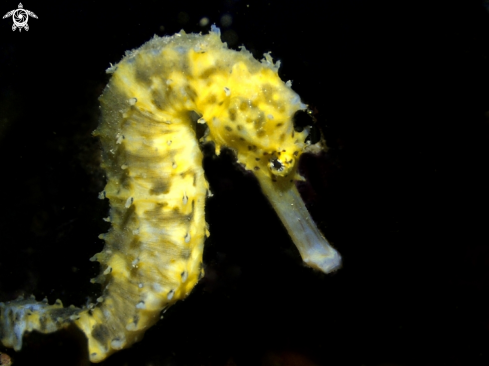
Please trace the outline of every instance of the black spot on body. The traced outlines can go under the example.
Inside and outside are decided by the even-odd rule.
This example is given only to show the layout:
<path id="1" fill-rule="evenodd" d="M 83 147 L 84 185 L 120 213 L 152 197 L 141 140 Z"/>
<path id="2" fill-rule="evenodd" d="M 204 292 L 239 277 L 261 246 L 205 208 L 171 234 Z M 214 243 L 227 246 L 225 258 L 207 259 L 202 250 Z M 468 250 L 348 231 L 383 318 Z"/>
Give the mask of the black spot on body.
<path id="1" fill-rule="evenodd" d="M 225 126 L 225 129 L 230 132 L 232 131 L 232 128 L 228 126 Z"/>
<path id="2" fill-rule="evenodd" d="M 209 78 L 211 75 L 215 74 L 217 69 L 215 67 L 211 67 L 207 69 L 200 75 L 200 78 L 205 79 Z"/>
<path id="3" fill-rule="evenodd" d="M 196 102 L 195 101 L 197 97 L 197 93 L 190 85 L 186 85 L 185 87 L 185 91 L 187 95 L 191 100 L 192 102 Z"/>
<path id="4" fill-rule="evenodd" d="M 150 87 L 152 83 L 151 81 L 151 77 L 155 71 L 148 67 L 136 67 L 135 70 L 135 79 L 140 83 L 148 87 Z"/>
<path id="5" fill-rule="evenodd" d="M 104 324 L 97 324 L 92 331 L 91 336 L 95 339 L 101 343 L 107 346 L 110 341 L 111 336 L 109 328 Z"/>
<path id="6" fill-rule="evenodd" d="M 135 212 L 135 205 L 132 205 L 127 209 L 122 214 L 120 225 L 123 227 L 125 227 L 129 225 L 129 223 L 134 222 L 137 218 Z"/>
<path id="7" fill-rule="evenodd" d="M 172 93 L 171 87 L 167 87 L 166 93 L 165 90 L 156 89 L 151 92 L 152 100 L 152 104 L 154 104 L 157 108 L 161 110 L 165 110 L 168 108 L 167 101 L 168 95 Z"/>
<path id="8" fill-rule="evenodd" d="M 208 105 L 209 104 L 215 104 L 217 101 L 217 99 L 215 95 L 214 94 L 210 94 L 207 100 Z"/>
<path id="9" fill-rule="evenodd" d="M 47 320 L 45 316 L 41 316 L 39 319 L 40 329 L 41 332 L 44 332 L 46 329 L 47 324 Z"/>
<path id="10" fill-rule="evenodd" d="M 255 129 L 258 130 L 263 127 L 263 126 L 265 122 L 265 114 L 261 111 L 259 111 L 258 116 L 253 122 L 254 124 Z"/>
<path id="11" fill-rule="evenodd" d="M 233 122 L 236 120 L 236 115 L 237 111 L 236 108 L 230 108 L 228 111 L 230 120 Z"/>
<path id="12" fill-rule="evenodd" d="M 129 245 L 129 248 L 133 249 L 140 248 L 140 247 L 142 243 L 138 238 L 137 234 L 136 237 L 132 239 Z M 112 268 L 109 273 L 109 275 L 112 271 Z"/>
<path id="13" fill-rule="evenodd" d="M 183 260 L 188 260 L 190 258 L 191 252 L 188 248 L 186 248 L 182 250 L 180 255 Z"/>
<path id="14" fill-rule="evenodd" d="M 158 203 L 155 205 L 154 209 L 145 211 L 144 214 L 144 219 L 148 220 L 151 224 L 155 226 L 161 226 L 162 222 L 168 225 L 174 225 L 180 223 L 191 221 L 193 217 L 194 211 L 194 201 L 192 201 L 192 211 L 188 214 L 183 213 L 176 207 L 170 210 L 163 210 L 163 206 L 167 206 L 167 203 L 162 204 Z"/>
<path id="15" fill-rule="evenodd" d="M 152 195 L 167 194 L 169 191 L 170 185 L 168 181 L 160 178 L 157 178 L 153 183 L 152 187 L 150 188 L 149 193 Z"/>

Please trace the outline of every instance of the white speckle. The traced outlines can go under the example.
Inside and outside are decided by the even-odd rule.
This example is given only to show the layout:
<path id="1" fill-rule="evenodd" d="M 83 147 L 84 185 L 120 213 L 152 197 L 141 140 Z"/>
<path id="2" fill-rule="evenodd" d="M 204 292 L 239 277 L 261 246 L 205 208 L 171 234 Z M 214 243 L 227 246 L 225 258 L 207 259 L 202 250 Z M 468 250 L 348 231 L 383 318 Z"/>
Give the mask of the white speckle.
<path id="1" fill-rule="evenodd" d="M 173 161 L 172 167 L 173 169 L 177 168 L 177 164 L 174 162 Z"/>
<path id="2" fill-rule="evenodd" d="M 72 315 L 68 318 L 73 321 L 80 319 L 79 318 L 81 317 L 78 315 Z"/>
<path id="3" fill-rule="evenodd" d="M 186 282 L 188 277 L 188 272 L 186 271 L 185 270 L 182 274 L 182 282 Z"/>
<path id="4" fill-rule="evenodd" d="M 103 302 L 104 298 L 102 296 L 97 298 L 97 302 L 99 303 Z"/>
<path id="5" fill-rule="evenodd" d="M 132 106 L 136 104 L 137 100 L 137 98 L 131 98 L 128 100 L 128 104 Z"/>
<path id="6" fill-rule="evenodd" d="M 103 274 L 106 275 L 112 272 L 112 267 L 108 266 L 110 267 L 107 267 L 105 271 L 104 270 Z"/>
<path id="7" fill-rule="evenodd" d="M 171 300 L 173 297 L 175 292 L 176 291 L 172 290 L 168 293 L 167 298 L 169 300 Z"/>
<path id="8" fill-rule="evenodd" d="M 132 264 L 133 269 L 134 268 L 138 268 L 139 259 L 137 258 L 138 259 L 134 259 L 131 264 Z"/>
<path id="9" fill-rule="evenodd" d="M 230 89 L 228 87 L 224 87 L 224 91 L 227 97 L 228 96 L 231 94 L 231 93 Z"/>
<path id="10" fill-rule="evenodd" d="M 163 287 L 158 283 L 156 283 L 156 282 L 152 284 L 153 289 L 158 293 L 161 293 L 163 291 Z"/>
<path id="11" fill-rule="evenodd" d="M 172 124 L 172 122 L 168 120 L 164 121 L 163 122 L 163 123 L 170 124 Z"/>
<path id="12" fill-rule="evenodd" d="M 133 199 L 134 198 L 130 197 L 126 200 L 125 207 L 125 208 L 129 208 L 132 204 L 133 203 Z"/>
<path id="13" fill-rule="evenodd" d="M 122 140 L 123 140 L 123 136 L 119 134 L 117 134 L 116 137 L 117 137 L 116 144 L 121 144 Z"/>
<path id="14" fill-rule="evenodd" d="M 171 79 L 167 79 L 166 83 L 167 85 L 171 85 L 173 82 L 173 80 Z"/>
<path id="15" fill-rule="evenodd" d="M 183 201 L 183 205 L 186 205 L 188 201 L 188 198 L 186 194 L 184 192 Z"/>
<path id="16" fill-rule="evenodd" d="M 98 196 L 99 199 L 105 199 L 105 191 L 101 191 Z"/>
<path id="17" fill-rule="evenodd" d="M 190 239 L 190 233 L 187 233 L 185 237 L 185 243 L 189 243 Z"/>
<path id="18" fill-rule="evenodd" d="M 106 222 L 110 222 L 110 216 L 106 218 L 104 218 L 102 219 Z"/>
<path id="19" fill-rule="evenodd" d="M 209 20 L 207 17 L 204 17 L 199 21 L 199 25 L 202 27 L 206 26 L 207 24 L 208 26 Z"/>
<path id="20" fill-rule="evenodd" d="M 272 119 L 270 120 L 274 119 L 274 116 L 272 114 L 269 114 L 267 115 L 268 119 Z"/>
<path id="21" fill-rule="evenodd" d="M 115 349 L 119 350 L 123 348 L 125 343 L 124 341 L 117 338 L 116 338 L 111 341 L 111 346 L 114 350 Z"/>
<path id="22" fill-rule="evenodd" d="M 128 165 L 124 164 L 122 166 L 121 164 L 121 169 L 124 170 L 128 168 Z"/>
<path id="23" fill-rule="evenodd" d="M 173 144 L 172 143 L 172 140 L 168 140 L 167 143 L 169 145 Z"/>
<path id="24" fill-rule="evenodd" d="M 290 88 L 292 85 L 292 80 L 288 80 L 285 84 L 286 84 L 286 86 Z"/>
<path id="25" fill-rule="evenodd" d="M 233 20 L 231 15 L 230 14 L 226 14 L 222 16 L 220 20 L 222 26 L 224 27 L 228 27 L 232 24 Z"/>
<path id="26" fill-rule="evenodd" d="M 202 117 L 198 119 L 197 122 L 197 123 L 201 124 L 205 124 L 206 122 L 204 118 Z"/>
<path id="27" fill-rule="evenodd" d="M 139 283 L 138 287 L 141 288 L 143 288 L 143 284 L 141 283 Z"/>
<path id="28" fill-rule="evenodd" d="M 136 330 L 136 326 L 132 321 L 130 324 L 126 325 L 126 330 L 130 331 L 134 331 Z"/>
<path id="29" fill-rule="evenodd" d="M 136 306 L 137 309 L 145 309 L 146 307 L 144 301 L 140 301 Z"/>
<path id="30" fill-rule="evenodd" d="M 132 231 L 133 235 L 138 235 L 139 233 L 139 229 L 136 229 Z"/>
<path id="31" fill-rule="evenodd" d="M 204 43 L 199 43 L 194 47 L 194 51 L 197 53 L 205 53 L 207 49 L 207 45 Z"/>

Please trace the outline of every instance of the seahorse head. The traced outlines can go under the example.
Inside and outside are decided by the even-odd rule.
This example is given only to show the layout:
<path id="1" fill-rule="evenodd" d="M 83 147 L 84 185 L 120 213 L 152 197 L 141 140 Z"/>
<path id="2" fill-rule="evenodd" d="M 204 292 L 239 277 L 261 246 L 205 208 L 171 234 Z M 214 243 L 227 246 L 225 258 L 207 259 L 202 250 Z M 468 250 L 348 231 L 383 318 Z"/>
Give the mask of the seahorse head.
<path id="1" fill-rule="evenodd" d="M 242 48 L 240 52 L 230 50 L 217 39 L 215 45 L 221 52 L 221 57 L 210 56 L 208 52 L 195 52 L 191 53 L 192 74 L 197 76 L 193 84 L 199 89 L 196 111 L 203 116 L 198 122 L 207 123 L 209 130 L 203 141 L 213 141 L 218 155 L 222 146 L 235 150 L 239 162 L 257 175 L 267 175 L 272 181 L 297 179 L 296 172 L 298 159 L 306 146 L 307 129 L 300 133 L 294 130 L 293 118 L 296 111 L 308 109 L 291 87 L 291 83 L 282 81 L 278 74 L 280 62 L 274 63 L 270 55 L 266 54 L 261 62 L 254 59 L 251 53 Z M 219 36 L 211 34 L 207 37 L 211 39 Z"/>

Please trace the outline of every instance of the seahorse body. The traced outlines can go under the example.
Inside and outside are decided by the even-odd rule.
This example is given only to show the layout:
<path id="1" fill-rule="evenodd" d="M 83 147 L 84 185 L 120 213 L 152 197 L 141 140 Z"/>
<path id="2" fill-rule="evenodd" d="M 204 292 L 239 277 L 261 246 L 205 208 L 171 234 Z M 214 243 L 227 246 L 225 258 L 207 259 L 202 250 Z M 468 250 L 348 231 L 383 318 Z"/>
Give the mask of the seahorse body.
<path id="1" fill-rule="evenodd" d="M 202 263 L 203 243 L 209 232 L 204 217 L 204 209 L 208 186 L 202 166 L 202 157 L 191 112 L 200 115 L 199 123 L 207 123 L 208 130 L 203 141 L 214 143 L 218 155 L 222 146 L 234 149 L 239 162 L 256 175 L 264 192 L 280 216 L 307 264 L 326 273 L 339 267 L 341 258 L 320 233 L 311 219 L 294 185 L 294 180 L 302 178 L 296 173 L 299 157 L 309 146 L 304 142 L 308 132 L 295 132 L 292 119 L 295 112 L 306 107 L 295 92 L 276 74 L 280 63 L 274 64 L 268 53 L 260 64 L 244 48 L 239 52 L 229 49 L 221 42 L 219 29 L 214 26 L 208 35 L 186 34 L 182 31 L 172 37 L 154 38 L 138 49 L 127 53 L 121 62 L 107 71 L 114 74 L 101 97 L 101 122 L 94 134 L 100 137 L 103 148 L 102 164 L 107 176 L 107 184 L 100 198 L 109 198 L 111 230 L 102 236 L 106 243 L 103 251 L 91 258 L 100 262 L 102 272 L 94 281 L 103 285 L 103 293 L 96 304 L 82 309 L 73 307 L 63 308 L 60 300 L 53 304 L 20 299 L 0 305 L 0 340 L 6 346 L 21 349 L 23 332 L 36 330 L 47 334 L 74 322 L 87 336 L 91 362 L 100 362 L 115 351 L 129 346 L 142 338 L 145 331 L 159 319 L 161 310 L 187 296 L 203 274 Z"/>

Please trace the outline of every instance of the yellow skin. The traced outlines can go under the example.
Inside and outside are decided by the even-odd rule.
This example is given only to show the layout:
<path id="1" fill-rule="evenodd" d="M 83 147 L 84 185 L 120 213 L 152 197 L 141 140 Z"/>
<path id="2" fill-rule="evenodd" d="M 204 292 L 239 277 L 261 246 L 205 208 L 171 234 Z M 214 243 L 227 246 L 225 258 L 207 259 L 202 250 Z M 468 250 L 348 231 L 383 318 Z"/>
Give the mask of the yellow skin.
<path id="1" fill-rule="evenodd" d="M 4 345 L 21 349 L 23 332 L 35 330 L 48 333 L 74 323 L 87 335 L 90 361 L 99 363 L 112 353 L 141 339 L 145 331 L 159 319 L 162 310 L 188 295 L 203 274 L 202 257 L 204 240 L 209 233 L 204 217 L 205 199 L 209 192 L 202 166 L 202 155 L 195 133 L 195 122 L 190 115 L 194 111 L 209 128 L 203 141 L 214 143 L 217 155 L 224 146 L 235 151 L 239 163 L 255 174 L 265 194 L 279 215 L 306 263 L 312 267 L 327 273 L 339 268 L 342 259 L 321 234 L 310 217 L 295 187 L 294 180 L 303 179 L 296 174 L 299 157 L 309 146 L 304 142 L 307 132 L 295 133 L 292 119 L 295 112 L 306 107 L 295 92 L 277 74 L 278 67 L 267 53 L 260 64 L 247 50 L 233 51 L 221 42 L 219 30 L 215 27 L 208 35 L 186 34 L 182 32 L 171 37 L 155 38 L 129 54 L 119 63 L 108 70 L 113 76 L 100 99 L 102 116 L 100 125 L 94 134 L 100 138 L 103 146 L 102 164 L 107 176 L 107 184 L 100 197 L 110 199 L 110 232 L 102 235 L 106 243 L 103 251 L 91 258 L 101 263 L 101 274 L 93 281 L 103 285 L 103 293 L 96 304 L 82 309 L 73 307 L 63 308 L 60 301 L 53 305 L 31 299 L 20 299 L 0 305 L 0 339 Z"/>

